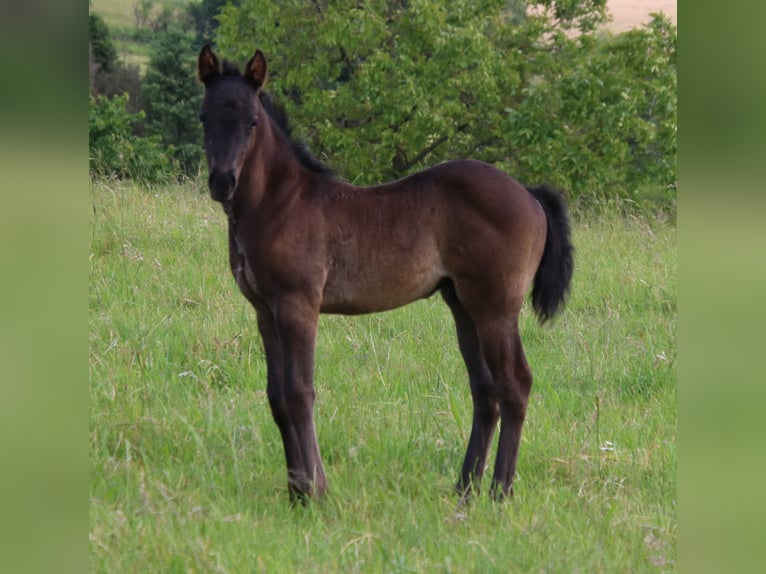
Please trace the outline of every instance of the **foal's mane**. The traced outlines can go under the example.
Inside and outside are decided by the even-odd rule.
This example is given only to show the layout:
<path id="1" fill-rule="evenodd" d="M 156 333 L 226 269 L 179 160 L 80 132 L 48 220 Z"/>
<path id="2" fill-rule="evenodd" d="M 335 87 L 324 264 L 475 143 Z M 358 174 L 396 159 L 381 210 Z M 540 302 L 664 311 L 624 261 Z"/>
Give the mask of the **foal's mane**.
<path id="1" fill-rule="evenodd" d="M 261 103 L 274 124 L 278 127 L 290 142 L 293 153 L 303 167 L 315 173 L 327 175 L 332 177 L 334 174 L 333 170 L 313 155 L 304 141 L 293 136 L 292 129 L 284 105 L 273 97 L 267 92 L 261 90 L 259 97 Z M 236 76 L 243 77 L 237 65 L 225 59 L 222 65 L 222 76 Z"/>
<path id="2" fill-rule="evenodd" d="M 303 140 L 296 138 L 292 135 L 292 127 L 289 122 L 284 105 L 280 102 L 276 100 L 267 92 L 261 91 L 260 96 L 260 100 L 264 108 L 271 119 L 284 134 L 290 142 L 292 150 L 302 166 L 313 172 L 330 176 L 334 174 L 333 170 L 313 155 L 308 148 L 307 144 Z"/>

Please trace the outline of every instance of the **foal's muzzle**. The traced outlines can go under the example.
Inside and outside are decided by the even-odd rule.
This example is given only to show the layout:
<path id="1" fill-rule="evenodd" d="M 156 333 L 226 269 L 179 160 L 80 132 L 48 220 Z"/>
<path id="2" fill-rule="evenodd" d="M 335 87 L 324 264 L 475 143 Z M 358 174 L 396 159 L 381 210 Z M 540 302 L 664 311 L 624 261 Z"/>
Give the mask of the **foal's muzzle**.
<path id="1" fill-rule="evenodd" d="M 210 174 L 208 183 L 212 199 L 219 202 L 224 202 L 229 200 L 233 194 L 236 183 L 236 179 L 233 172 L 221 172 L 215 171 Z"/>

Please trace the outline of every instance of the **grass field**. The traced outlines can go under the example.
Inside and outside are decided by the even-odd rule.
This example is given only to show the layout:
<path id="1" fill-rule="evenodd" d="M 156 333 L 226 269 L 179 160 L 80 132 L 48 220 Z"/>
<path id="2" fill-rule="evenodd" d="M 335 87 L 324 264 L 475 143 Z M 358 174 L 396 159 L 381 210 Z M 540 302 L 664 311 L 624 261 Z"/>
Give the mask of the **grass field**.
<path id="1" fill-rule="evenodd" d="M 150 190 L 127 184 L 91 184 L 90 309 L 90 567 L 93 572 L 668 572 L 676 571 L 676 236 L 674 226 L 660 217 L 631 218 L 605 212 L 575 217 L 576 269 L 572 297 L 566 311 L 550 326 L 538 327 L 529 308 L 523 314 L 522 335 L 535 379 L 519 461 L 514 501 L 498 504 L 481 495 L 468 507 L 459 508 L 452 490 L 467 442 L 470 422 L 470 396 L 449 312 L 438 296 L 386 314 L 357 317 L 326 316 L 321 320 L 317 356 L 317 426 L 331 491 L 324 501 L 305 508 L 289 507 L 282 445 L 265 397 L 265 367 L 253 313 L 235 287 L 227 267 L 225 217 L 200 189 L 173 187 Z"/>

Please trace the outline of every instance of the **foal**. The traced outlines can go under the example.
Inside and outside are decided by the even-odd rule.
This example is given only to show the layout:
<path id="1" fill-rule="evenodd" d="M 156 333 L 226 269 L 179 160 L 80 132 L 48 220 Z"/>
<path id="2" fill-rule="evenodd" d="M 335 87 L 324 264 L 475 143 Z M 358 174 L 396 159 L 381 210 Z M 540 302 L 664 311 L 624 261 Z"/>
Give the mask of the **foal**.
<path id="1" fill-rule="evenodd" d="M 491 491 L 497 498 L 510 494 L 532 378 L 519 335 L 518 318 L 526 294 L 532 286 L 532 304 L 542 323 L 563 307 L 573 272 L 573 254 L 566 206 L 560 196 L 546 188 L 528 189 L 487 163 L 464 160 L 444 163 L 384 185 L 362 188 L 335 179 L 326 168 L 290 139 L 286 121 L 262 90 L 267 78 L 267 61 L 259 49 L 246 65 L 244 75 L 230 62 L 221 63 L 208 45 L 199 53 L 197 73 L 206 90 L 201 110 L 211 198 L 221 203 L 228 218 L 229 263 L 239 289 L 255 309 L 267 361 L 267 396 L 284 445 L 291 499 L 323 495 L 327 486 L 313 419 L 315 392 L 313 382 L 315 343 L 319 313 L 359 314 L 388 310 L 440 292 L 455 317 L 459 347 L 468 371 L 474 410 L 471 434 L 456 490 L 465 495 L 483 475 L 491 439 L 500 419 L 500 433 Z"/>

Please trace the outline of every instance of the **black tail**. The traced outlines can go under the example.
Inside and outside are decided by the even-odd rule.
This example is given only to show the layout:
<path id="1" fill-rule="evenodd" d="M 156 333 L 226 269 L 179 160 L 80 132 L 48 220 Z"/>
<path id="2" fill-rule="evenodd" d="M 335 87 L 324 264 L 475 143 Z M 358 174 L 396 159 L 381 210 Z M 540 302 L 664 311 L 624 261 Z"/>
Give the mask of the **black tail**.
<path id="1" fill-rule="evenodd" d="M 536 198 L 545 211 L 547 223 L 547 232 L 543 256 L 535 275 L 532 291 L 532 303 L 541 324 L 554 316 L 563 306 L 569 292 L 574 266 L 573 254 L 574 250 L 570 240 L 570 223 L 566 203 L 557 192 L 543 186 L 535 188 L 526 188 Z"/>

